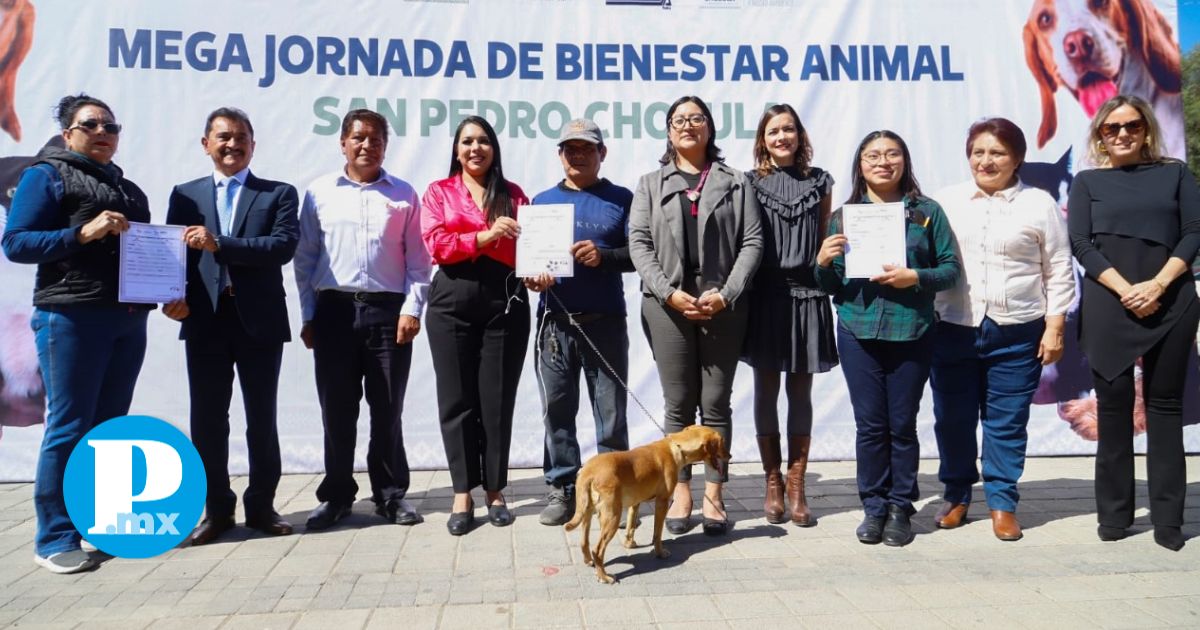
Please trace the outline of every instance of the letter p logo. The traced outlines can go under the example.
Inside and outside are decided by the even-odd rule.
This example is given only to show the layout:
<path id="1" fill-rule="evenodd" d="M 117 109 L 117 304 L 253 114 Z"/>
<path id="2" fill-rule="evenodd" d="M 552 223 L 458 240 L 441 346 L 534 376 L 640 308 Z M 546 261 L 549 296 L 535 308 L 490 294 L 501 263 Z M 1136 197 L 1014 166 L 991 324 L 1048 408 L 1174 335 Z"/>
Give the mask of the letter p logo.
<path id="1" fill-rule="evenodd" d="M 145 416 L 125 416 L 101 423 L 92 429 L 75 448 L 68 462 L 63 489 L 68 512 L 75 527 L 101 550 L 118 557 L 143 558 L 157 555 L 177 545 L 198 520 L 205 504 L 206 486 L 203 466 L 194 447 L 185 435 L 173 426 L 161 420 Z"/>
<path id="2" fill-rule="evenodd" d="M 117 525 L 119 516 L 133 513 L 133 503 L 156 501 L 169 498 L 179 489 L 183 479 L 182 462 L 178 452 L 170 445 L 162 442 L 143 440 L 87 440 L 87 444 L 94 449 L 95 500 L 94 509 L 95 518 L 93 526 L 87 530 L 87 534 L 152 533 L 154 529 L 129 532 L 119 531 Z M 146 471 L 145 484 L 138 494 L 133 495 L 133 463 L 135 450 L 144 455 Z"/>

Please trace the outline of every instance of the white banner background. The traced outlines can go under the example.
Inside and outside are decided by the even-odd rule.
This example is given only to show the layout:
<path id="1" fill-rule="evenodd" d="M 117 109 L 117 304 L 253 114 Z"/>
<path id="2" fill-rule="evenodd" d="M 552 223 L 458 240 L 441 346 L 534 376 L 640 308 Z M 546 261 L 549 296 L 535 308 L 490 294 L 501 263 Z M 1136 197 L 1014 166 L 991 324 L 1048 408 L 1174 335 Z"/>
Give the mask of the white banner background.
<path id="1" fill-rule="evenodd" d="M 264 1 L 156 2 L 39 0 L 32 49 L 17 75 L 15 105 L 24 130 L 21 142 L 0 134 L 4 156 L 32 156 L 58 129 L 49 112 L 60 96 L 83 91 L 108 101 L 125 127 L 116 161 L 149 194 L 155 221 L 165 219 L 165 202 L 172 185 L 212 172 L 200 146 L 203 120 L 214 107 L 234 105 L 250 113 L 256 131 L 257 151 L 252 166 L 257 175 L 292 182 L 302 191 L 317 175 L 342 167 L 334 121 L 353 106 L 403 108 L 404 131 L 391 137 L 385 168 L 421 189 L 447 173 L 456 107 L 460 116 L 474 113 L 481 100 L 499 104 L 484 114 L 497 123 L 507 176 L 531 196 L 562 178 L 554 138 L 566 118 L 585 114 L 590 105 L 600 127 L 611 131 L 604 173 L 610 180 L 631 188 L 662 154 L 665 106 L 683 94 L 697 94 L 711 103 L 727 163 L 746 170 L 758 115 L 768 103 L 789 102 L 800 112 L 815 147 L 815 164 L 832 172 L 839 204 L 847 195 L 853 152 L 865 132 L 888 127 L 908 139 L 914 168 L 927 194 L 969 177 L 963 148 L 966 128 L 981 116 L 1002 115 L 1022 126 L 1030 142 L 1029 161 L 1054 163 L 1086 134 L 1087 115 L 1066 89 L 1057 91 L 1058 132 L 1043 149 L 1035 148 L 1041 118 L 1037 84 L 1026 64 L 1022 32 L 1032 4 L 1026 0 L 847 0 L 825 2 L 761 0 L 675 0 L 670 6 L 609 6 L 603 0 L 452 0 L 354 2 L 353 9 L 331 2 L 276 3 Z M 760 62 L 762 45 L 786 49 L 788 81 L 731 80 L 734 55 L 725 58 L 724 78 L 716 79 L 712 55 L 700 57 L 707 64 L 702 80 L 559 80 L 554 47 L 605 43 L 752 46 Z M 453 41 L 465 42 L 476 76 L 372 76 L 319 73 L 316 63 L 298 75 L 277 69 L 270 87 L 258 87 L 266 71 L 266 41 L 295 35 L 316 46 L 318 36 L 347 42 L 378 37 L 381 58 L 390 38 L 402 40 L 411 62 L 415 40 L 433 41 L 447 57 Z M 278 419 L 286 472 L 319 471 L 322 465 L 321 427 L 311 357 L 298 341 L 285 346 Z M 187 385 L 178 325 L 155 311 L 150 317 L 149 346 L 131 413 L 160 416 L 187 430 Z M 811 45 L 832 63 L 830 47 L 883 46 L 889 55 L 908 45 L 910 65 L 922 44 L 929 46 L 938 74 L 961 73 L 962 80 L 801 79 Z M 404 419 L 410 461 L 415 468 L 445 466 L 426 336 L 417 338 Z M 813 455 L 816 459 L 853 458 L 855 425 L 839 370 L 815 377 Z M 542 456 L 541 412 L 533 373 L 527 369 L 521 381 L 510 462 L 515 466 L 540 466 Z M 1 352 L 20 352 L 13 320 L 26 326 L 34 269 L 0 260 L 0 308 L 21 316 L 0 320 L 11 323 L 0 335 Z M 1029 454 L 1094 453 L 1094 444 L 1078 437 L 1056 413 L 1055 405 L 1035 406 L 1030 424 Z M 0 440 L 0 480 L 31 480 L 41 439 L 41 427 L 5 428 Z M 488 42 L 540 44 L 543 79 L 489 78 Z M 636 315 L 630 318 L 632 390 L 655 415 L 661 413 L 661 387 Z M 187 59 L 187 38 L 197 32 L 212 32 L 213 41 L 198 48 L 220 61 L 231 34 L 241 34 L 252 70 L 200 71 Z M 742 366 L 734 390 L 735 462 L 755 459 L 750 371 Z M 114 39 L 133 42 L 139 29 L 149 29 L 177 50 L 152 46 L 135 62 L 112 49 Z M 231 465 L 234 472 L 245 472 L 242 403 L 236 394 L 232 409 Z M 658 435 L 631 401 L 629 414 L 633 445 L 653 440 Z M 923 456 L 936 456 L 930 400 L 922 402 L 920 427 Z M 594 449 L 589 405 L 581 405 L 578 434 L 589 453 Z M 512 125 L 513 116 L 532 107 L 539 117 L 532 138 Z M 627 302 L 635 314 L 639 291 L 635 274 L 625 276 Z M 423 129 L 432 110 L 422 104 L 441 103 L 449 113 Z M 1176 25 L 1175 0 L 1154 3 Z M 360 422 L 360 460 L 365 456 L 366 404 Z M 300 329 L 295 295 L 288 298 L 294 331 Z M 1200 445 L 1195 428 L 1186 432 L 1189 451 Z M 1178 138 L 1183 132 L 1178 125 L 1165 131 Z M 285 283 L 295 293 L 289 265 Z"/>

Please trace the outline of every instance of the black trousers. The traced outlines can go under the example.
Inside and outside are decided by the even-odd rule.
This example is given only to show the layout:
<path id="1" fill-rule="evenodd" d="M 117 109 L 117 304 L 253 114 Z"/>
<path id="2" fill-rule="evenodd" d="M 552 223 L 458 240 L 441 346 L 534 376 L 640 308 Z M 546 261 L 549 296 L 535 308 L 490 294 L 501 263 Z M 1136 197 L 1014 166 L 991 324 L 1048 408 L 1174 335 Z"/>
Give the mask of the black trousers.
<path id="1" fill-rule="evenodd" d="M 1182 418 L 1182 401 L 1188 358 L 1195 340 L 1200 309 L 1193 308 L 1154 346 L 1143 357 L 1142 391 L 1145 404 L 1147 439 L 1147 465 L 1151 520 L 1154 525 L 1182 526 L 1186 487 L 1186 467 L 1183 445 Z M 1099 434 L 1095 467 L 1095 490 L 1099 524 L 1111 527 L 1126 528 L 1133 524 L 1135 504 L 1133 433 L 1133 413 L 1135 397 L 1134 367 L 1130 367 L 1111 382 L 1093 373 L 1097 405 Z"/>
<path id="2" fill-rule="evenodd" d="M 206 511 L 210 517 L 219 518 L 233 515 L 237 497 L 230 487 L 228 468 L 229 415 L 235 367 L 242 394 L 245 413 L 249 471 L 249 483 L 243 497 L 244 512 L 251 517 L 271 511 L 281 472 L 281 459 L 277 428 L 277 395 L 283 343 L 258 341 L 248 335 L 242 324 L 233 297 L 222 295 L 219 300 L 213 324 L 202 332 L 193 332 L 185 342 L 185 349 L 189 388 L 191 438 L 205 467 L 207 486 Z"/>
<path id="3" fill-rule="evenodd" d="M 436 379 L 440 426 L 454 492 L 467 492 L 481 484 L 486 491 L 498 491 L 506 487 L 515 399 L 530 332 L 530 314 L 526 290 L 510 268 L 488 257 L 481 257 L 476 261 L 441 266 L 431 284 L 427 306 L 426 323 Z"/>
<path id="4" fill-rule="evenodd" d="M 370 420 L 367 465 L 373 501 L 380 503 L 404 497 L 410 484 L 410 475 L 402 431 L 403 405 L 412 356 L 412 344 L 396 344 L 397 322 L 404 299 L 404 294 L 393 294 L 393 299 L 379 299 L 377 295 L 369 302 L 359 301 L 352 292 L 320 291 L 313 320 L 315 373 L 324 430 L 325 476 L 316 492 L 318 500 L 346 504 L 354 502 L 358 487 L 353 477 L 360 401 L 365 391 Z"/>

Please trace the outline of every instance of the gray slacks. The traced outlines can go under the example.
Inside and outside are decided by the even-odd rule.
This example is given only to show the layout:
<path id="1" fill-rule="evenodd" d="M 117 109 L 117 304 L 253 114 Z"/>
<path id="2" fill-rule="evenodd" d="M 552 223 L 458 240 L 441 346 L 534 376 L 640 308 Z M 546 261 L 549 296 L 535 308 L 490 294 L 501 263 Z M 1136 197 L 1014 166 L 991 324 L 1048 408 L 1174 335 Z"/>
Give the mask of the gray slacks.
<path id="1" fill-rule="evenodd" d="M 730 306 L 710 320 L 693 321 L 651 296 L 643 296 L 642 318 L 658 370 L 663 390 L 664 406 L 664 428 L 669 432 L 676 432 L 695 423 L 698 409 L 701 424 L 717 431 L 724 441 L 726 449 L 731 447 L 732 427 L 731 398 L 733 383 L 746 329 L 748 312 L 745 307 Z M 705 481 L 720 483 L 728 480 L 728 465 L 719 471 L 706 466 Z M 679 470 L 679 481 L 685 482 L 691 480 L 691 466 L 685 466 Z"/>

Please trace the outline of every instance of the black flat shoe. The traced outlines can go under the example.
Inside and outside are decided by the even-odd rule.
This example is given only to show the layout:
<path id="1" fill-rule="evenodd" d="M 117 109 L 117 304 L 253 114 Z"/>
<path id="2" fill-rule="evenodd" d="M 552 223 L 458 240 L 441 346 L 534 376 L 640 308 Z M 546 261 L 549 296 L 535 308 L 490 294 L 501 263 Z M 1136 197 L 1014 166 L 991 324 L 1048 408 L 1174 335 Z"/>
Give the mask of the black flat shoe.
<path id="1" fill-rule="evenodd" d="M 883 537 L 883 533 L 886 517 L 866 515 L 861 523 L 856 530 L 856 535 L 859 541 L 864 544 L 877 544 L 881 542 Z"/>
<path id="2" fill-rule="evenodd" d="M 705 535 L 714 536 L 724 535 L 728 532 L 729 524 L 727 519 L 715 519 L 707 517 L 703 517 L 702 522 L 702 530 Z"/>
<path id="3" fill-rule="evenodd" d="M 909 515 L 902 507 L 894 505 L 889 505 L 887 518 L 882 533 L 882 543 L 888 546 L 898 547 L 908 545 L 914 538 Z"/>
<path id="4" fill-rule="evenodd" d="M 1112 527 L 1111 526 L 1099 525 L 1097 531 L 1098 536 L 1101 541 L 1109 542 L 1121 540 L 1127 537 L 1128 533 L 1126 528 Z"/>
<path id="5" fill-rule="evenodd" d="M 488 518 L 492 525 L 499 527 L 504 527 L 510 525 L 513 520 L 512 514 L 505 504 L 494 504 L 488 506 Z"/>
<path id="6" fill-rule="evenodd" d="M 454 536 L 461 536 L 467 533 L 471 530 L 475 520 L 474 513 L 474 505 L 472 501 L 466 512 L 452 512 L 449 517 L 447 523 L 447 528 L 450 534 Z"/>
<path id="7" fill-rule="evenodd" d="M 1154 530 L 1154 539 L 1157 544 L 1172 551 L 1179 551 L 1185 546 L 1185 540 L 1180 527 L 1166 526 L 1155 525 Z"/>
<path id="8" fill-rule="evenodd" d="M 690 515 L 689 516 L 678 518 L 665 518 L 665 528 L 671 533 L 677 535 L 684 534 L 690 530 L 692 526 Z"/>
<path id="9" fill-rule="evenodd" d="M 315 531 L 327 529 L 350 515 L 352 506 L 349 504 L 344 504 L 329 502 L 323 502 L 311 512 L 306 522 L 306 529 Z"/>
<path id="10" fill-rule="evenodd" d="M 729 528 L 728 516 L 719 519 L 702 516 L 702 530 L 705 535 L 714 536 L 718 536 L 726 534 Z M 725 512 L 725 507 L 722 502 L 720 507 L 721 511 Z"/>

